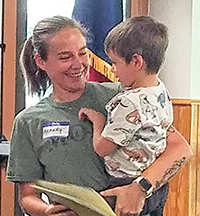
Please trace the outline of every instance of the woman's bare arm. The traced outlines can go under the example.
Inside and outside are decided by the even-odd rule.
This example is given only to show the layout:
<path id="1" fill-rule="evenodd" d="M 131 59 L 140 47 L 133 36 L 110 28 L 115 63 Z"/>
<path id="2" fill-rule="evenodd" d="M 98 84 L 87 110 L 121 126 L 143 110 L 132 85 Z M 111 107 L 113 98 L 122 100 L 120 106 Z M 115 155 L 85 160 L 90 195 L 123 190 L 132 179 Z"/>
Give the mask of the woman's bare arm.
<path id="1" fill-rule="evenodd" d="M 192 155 L 190 147 L 188 143 L 182 135 L 175 129 L 171 127 L 168 132 L 167 141 L 167 145 L 166 149 L 142 174 L 142 176 L 148 179 L 151 183 L 155 189 L 160 187 L 167 182 L 180 171 L 180 170 L 186 163 Z M 106 196 L 117 196 L 116 210 L 115 210 L 118 215 L 128 212 L 131 213 L 139 213 L 143 207 L 145 198 L 145 194 L 140 188 L 137 183 L 134 182 L 129 185 L 118 187 L 101 192 L 101 195 Z"/>
<path id="2" fill-rule="evenodd" d="M 51 204 L 49 205 L 44 202 L 43 201 L 38 193 L 36 189 L 31 186 L 32 185 L 35 183 L 31 182 L 22 182 L 24 183 L 20 183 L 20 202 L 21 206 L 24 211 L 32 216 L 77 216 L 77 215 L 66 207 L 62 205 L 57 205 Z"/>
<path id="3" fill-rule="evenodd" d="M 157 159 L 154 163 L 143 172 L 142 176 L 146 177 L 152 184 L 156 189 L 160 187 L 167 182 L 174 176 L 179 172 L 179 171 L 186 163 L 192 155 L 191 149 L 188 143 L 184 137 L 172 126 L 171 126 L 169 130 L 167 132 L 167 147 L 165 151 Z"/>

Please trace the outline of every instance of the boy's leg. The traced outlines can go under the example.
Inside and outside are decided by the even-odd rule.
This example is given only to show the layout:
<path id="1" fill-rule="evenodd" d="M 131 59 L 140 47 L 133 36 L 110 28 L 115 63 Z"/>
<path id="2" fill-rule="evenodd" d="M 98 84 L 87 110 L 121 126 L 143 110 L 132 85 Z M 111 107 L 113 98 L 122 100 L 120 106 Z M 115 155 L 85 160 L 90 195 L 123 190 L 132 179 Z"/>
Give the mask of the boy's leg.
<path id="1" fill-rule="evenodd" d="M 168 183 L 159 188 L 154 194 L 153 192 L 152 196 L 147 199 L 146 199 L 144 207 L 140 215 L 138 216 L 162 216 L 163 214 L 163 212 L 164 206 L 168 197 L 169 185 Z M 108 188 L 113 188 L 117 186 L 125 185 L 130 184 L 133 180 L 132 178 L 120 179 L 111 177 L 111 179 L 110 184 Z M 113 210 L 114 210 L 116 201 L 116 197 L 108 197 L 106 198 L 105 198 L 110 205 Z"/>
<path id="2" fill-rule="evenodd" d="M 163 207 L 154 211 L 150 213 L 150 216 L 163 216 L 164 205 Z"/>
<path id="3" fill-rule="evenodd" d="M 169 184 L 167 183 L 160 188 L 149 198 L 145 201 L 145 204 L 143 210 L 140 215 L 141 216 L 146 215 L 144 214 L 149 214 L 151 216 L 162 216 L 163 214 L 164 206 L 168 197 L 169 188 Z"/>

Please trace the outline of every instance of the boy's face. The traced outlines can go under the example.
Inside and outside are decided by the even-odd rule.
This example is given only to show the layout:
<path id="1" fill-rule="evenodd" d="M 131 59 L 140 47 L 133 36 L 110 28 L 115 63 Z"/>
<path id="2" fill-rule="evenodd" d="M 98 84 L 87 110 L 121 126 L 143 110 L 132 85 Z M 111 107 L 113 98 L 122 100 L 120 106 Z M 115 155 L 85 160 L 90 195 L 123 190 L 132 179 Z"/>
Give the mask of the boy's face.
<path id="1" fill-rule="evenodd" d="M 132 60 L 130 63 L 126 63 L 125 60 L 120 57 L 111 50 L 107 52 L 107 53 L 112 63 L 112 69 L 111 69 L 113 73 L 114 73 L 116 78 L 121 82 L 124 87 L 133 87 L 135 83 L 136 75 L 134 64 L 134 63 Z"/>

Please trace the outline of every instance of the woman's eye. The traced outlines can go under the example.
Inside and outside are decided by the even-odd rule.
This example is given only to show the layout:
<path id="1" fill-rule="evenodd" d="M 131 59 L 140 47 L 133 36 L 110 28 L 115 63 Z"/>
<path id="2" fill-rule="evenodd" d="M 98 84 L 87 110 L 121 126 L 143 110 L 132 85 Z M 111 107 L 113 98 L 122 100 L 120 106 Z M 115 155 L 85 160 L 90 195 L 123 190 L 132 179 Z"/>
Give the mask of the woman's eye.
<path id="1" fill-rule="evenodd" d="M 78 55 L 83 56 L 87 54 L 87 51 L 83 52 L 82 52 Z"/>
<path id="2" fill-rule="evenodd" d="M 60 56 L 59 59 L 62 60 L 66 60 L 70 59 L 70 56 Z"/>

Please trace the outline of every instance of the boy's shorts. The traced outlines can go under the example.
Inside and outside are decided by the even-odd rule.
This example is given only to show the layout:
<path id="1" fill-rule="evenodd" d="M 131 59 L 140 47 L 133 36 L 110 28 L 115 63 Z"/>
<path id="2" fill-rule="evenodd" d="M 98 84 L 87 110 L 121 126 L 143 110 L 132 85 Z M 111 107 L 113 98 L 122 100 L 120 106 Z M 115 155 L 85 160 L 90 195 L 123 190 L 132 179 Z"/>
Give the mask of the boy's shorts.
<path id="1" fill-rule="evenodd" d="M 161 187 L 148 198 L 145 201 L 145 203 L 142 211 L 139 216 L 149 215 L 150 216 L 162 216 L 163 214 L 164 206 L 168 197 L 169 188 L 169 184 L 167 183 Z M 110 182 L 107 189 L 110 189 L 119 186 L 127 185 L 131 183 L 135 179 L 131 178 L 117 178 L 111 177 Z M 116 197 L 114 196 L 112 197 L 107 197 L 105 198 L 106 200 L 110 205 L 113 210 L 114 210 L 116 201 Z"/>

